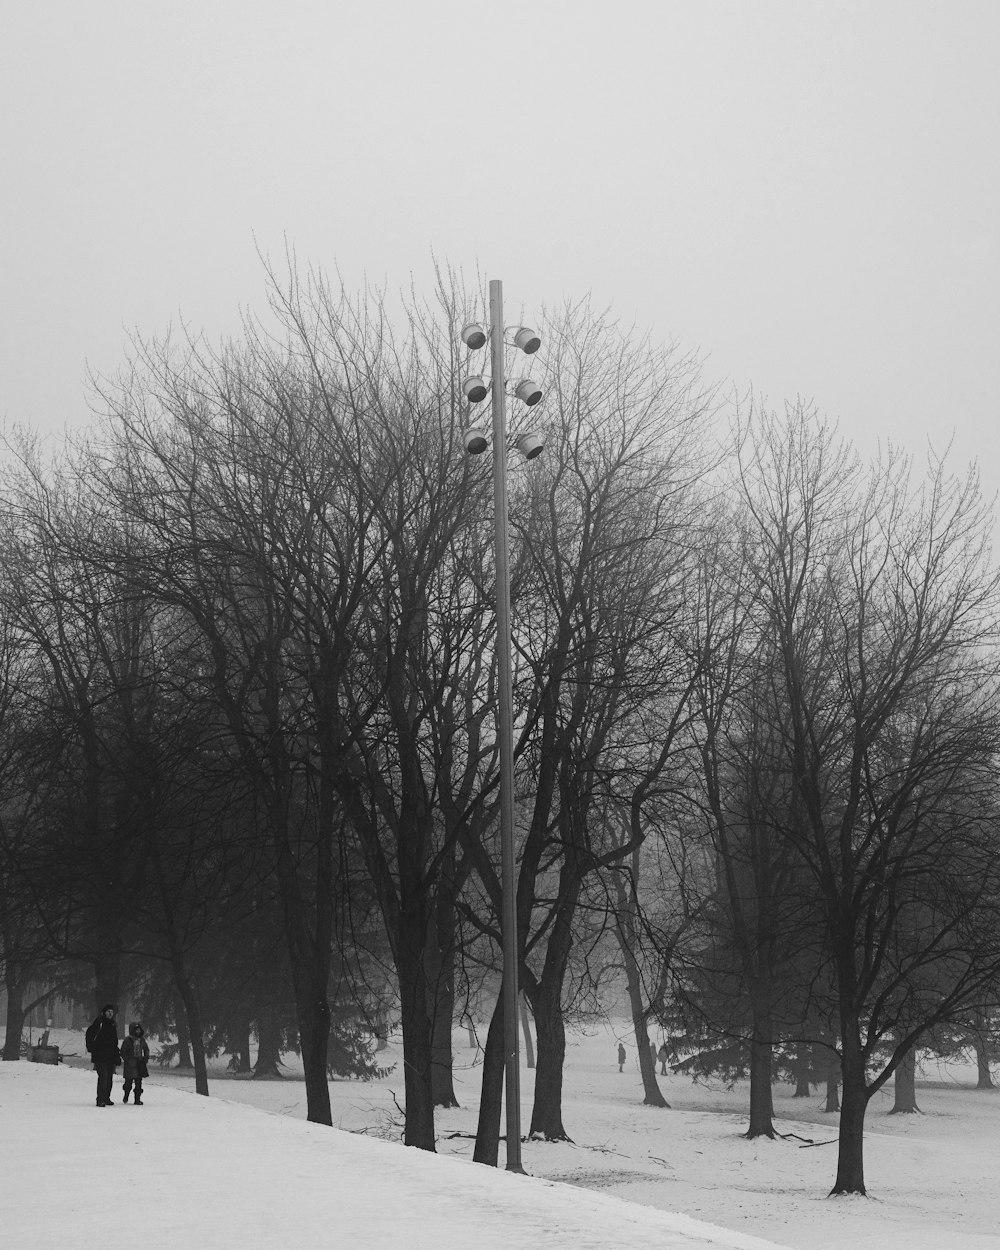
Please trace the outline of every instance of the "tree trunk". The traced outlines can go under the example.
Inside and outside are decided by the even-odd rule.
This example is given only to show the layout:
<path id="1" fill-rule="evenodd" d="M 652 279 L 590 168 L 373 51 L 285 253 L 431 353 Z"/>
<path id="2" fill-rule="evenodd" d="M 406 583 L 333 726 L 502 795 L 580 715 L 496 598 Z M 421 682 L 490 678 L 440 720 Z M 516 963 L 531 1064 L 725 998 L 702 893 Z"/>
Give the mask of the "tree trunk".
<path id="1" fill-rule="evenodd" d="M 182 999 L 178 998 L 174 1002 L 177 1037 L 177 1066 L 179 1070 L 188 1070 L 193 1069 L 193 1063 L 188 1028 L 187 1013 Z"/>
<path id="2" fill-rule="evenodd" d="M 519 1013 L 524 1041 L 527 1069 L 535 1070 L 535 1055 L 529 1021 L 529 1013 L 525 995 L 522 992 L 519 996 Z"/>
<path id="3" fill-rule="evenodd" d="M 329 808 L 333 796 L 325 768 L 320 775 L 321 832 L 317 844 L 317 866 L 315 872 L 316 903 L 311 910 L 304 897 L 300 871 L 293 852 L 289 829 L 288 771 L 281 741 L 276 735 L 273 744 L 272 777 L 284 779 L 272 792 L 269 817 L 295 1005 L 307 1100 L 307 1121 L 332 1126 L 328 1071 L 331 1016 L 328 997 L 331 959 L 331 939 L 332 877 L 330 865 L 332 829 Z M 272 723 L 279 724 L 279 718 L 272 711 Z"/>
<path id="4" fill-rule="evenodd" d="M 8 964 L 5 986 L 7 995 L 6 1026 L 2 1057 L 2 1061 L 19 1061 L 21 1040 L 24 1023 L 25 1013 L 23 1008 L 22 985 L 14 974 L 12 964 Z"/>
<path id="5" fill-rule="evenodd" d="M 753 1015 L 753 1028 L 750 1046 L 750 1121 L 746 1136 L 750 1140 L 760 1137 L 774 1138 L 772 1080 L 773 1040 L 771 1013 L 771 986 L 766 976 L 757 976 L 751 986 L 751 1008 Z"/>
<path id="6" fill-rule="evenodd" d="M 643 998 L 640 972 L 633 949 L 628 943 L 628 932 L 634 933 L 631 914 L 627 917 L 616 916 L 615 931 L 623 958 L 635 1039 L 639 1055 L 639 1064 L 644 1093 L 643 1105 L 669 1109 L 669 1104 L 660 1091 L 656 1076 L 655 1058 L 650 1050 L 645 1005 Z"/>
<path id="7" fill-rule="evenodd" d="M 633 1014 L 634 1032 L 638 1052 L 640 1073 L 644 1091 L 644 1105 L 670 1109 L 669 1105 L 659 1089 L 656 1074 L 655 1048 L 649 1040 L 645 1016 L 641 1011 L 638 1016 Z M 633 1013 L 636 1009 L 633 1002 Z"/>
<path id="8" fill-rule="evenodd" d="M 866 1194 L 864 1179 L 863 1146 L 864 1123 L 869 1095 L 866 1085 L 864 1062 L 861 1046 L 856 1030 L 846 1027 L 842 1031 L 842 1075 L 843 1089 L 839 1131 L 837 1177 L 830 1195 L 849 1194 Z"/>
<path id="9" fill-rule="evenodd" d="M 894 1079 L 894 1104 L 889 1114 L 910 1113 L 916 1113 L 920 1110 L 916 1103 L 915 1094 L 915 1051 L 911 1048 L 904 1056 L 895 1072 Z"/>
<path id="10" fill-rule="evenodd" d="M 4 1037 L 4 1059 L 5 1063 L 21 1058 L 21 1032 L 24 1028 L 24 1013 L 21 1009 L 20 1000 L 12 999 L 8 988 L 8 1021 Z"/>
<path id="11" fill-rule="evenodd" d="M 184 1009 L 187 1025 L 186 1031 L 191 1043 L 193 1054 L 195 1077 L 195 1090 L 198 1095 L 209 1096 L 206 1058 L 202 1025 L 198 1000 L 194 987 L 187 976 L 182 960 L 176 953 L 172 961 L 175 984 Z"/>
<path id="12" fill-rule="evenodd" d="M 565 1032 L 562 1008 L 562 989 L 573 943 L 572 924 L 582 879 L 573 856 L 568 853 L 560 870 L 559 903 L 548 942 L 542 975 L 536 982 L 526 977 L 524 986 L 534 1015 L 537 1048 L 534 1098 L 529 1135 L 551 1141 L 571 1141 L 563 1125 L 561 1114 L 563 1071 L 565 1055 Z"/>
<path id="13" fill-rule="evenodd" d="M 298 1001 L 299 1042 L 303 1065 L 307 1102 L 307 1119 L 311 1122 L 332 1126 L 332 1114 L 329 1092 L 329 1040 L 331 1028 L 331 1015 L 327 990 L 327 979 L 322 966 L 326 961 L 321 958 L 301 971 L 312 983 L 311 991 Z"/>
<path id="14" fill-rule="evenodd" d="M 405 900 L 400 910 L 397 962 L 401 1005 L 405 1108 L 404 1145 L 435 1152 L 434 1102 L 432 1090 L 432 1028 L 427 1006 L 428 988 L 424 971 L 424 946 L 427 928 L 417 899 Z"/>
<path id="15" fill-rule="evenodd" d="M 981 1032 L 977 1030 L 973 1033 L 972 1038 L 976 1056 L 977 1066 L 977 1089 L 982 1090 L 995 1089 L 991 1074 L 987 1047 L 985 1039 Z"/>
<path id="16" fill-rule="evenodd" d="M 451 1033 L 451 1015 L 447 1006 L 439 1001 L 435 1007 L 432 1035 L 432 1058 L 431 1062 L 432 1094 L 434 1106 L 449 1108 L 460 1106 L 454 1088 L 452 1038 Z"/>
<path id="17" fill-rule="evenodd" d="M 769 1021 L 765 1018 L 755 1021 L 750 1049 L 750 1123 L 745 1136 L 751 1140 L 758 1137 L 774 1138 L 772 1086 L 772 1045 Z"/>
<path id="18" fill-rule="evenodd" d="M 561 981 L 558 987 L 539 983 L 532 1003 L 537 1042 L 537 1060 L 534 1097 L 529 1135 L 549 1141 L 570 1141 L 561 1119 L 561 1102 L 565 1045 L 565 1032 L 561 1006 Z"/>
<path id="19" fill-rule="evenodd" d="M 839 1057 L 836 1052 L 831 1050 L 828 1056 L 826 1083 L 826 1102 L 823 1110 L 828 1113 L 835 1113 L 840 1111 L 839 1085 L 840 1069 Z"/>
<path id="20" fill-rule="evenodd" d="M 431 1072 L 432 1098 L 435 1107 L 459 1107 L 454 1088 L 453 1067 L 452 1026 L 454 1015 L 454 954 L 450 938 L 445 935 L 446 948 L 440 949 L 442 930 L 440 924 L 441 908 L 439 907 L 438 939 L 428 941 L 428 980 L 430 988 L 429 1006 L 432 1013 Z"/>
<path id="21" fill-rule="evenodd" d="M 484 1054 L 482 1085 L 476 1141 L 473 1160 L 494 1167 L 498 1167 L 498 1158 L 504 1077 L 504 1023 L 503 990 L 502 985 L 490 1021 Z"/>
<path id="22" fill-rule="evenodd" d="M 669 1105 L 659 1088 L 656 1076 L 655 1052 L 651 1052 L 646 1021 L 647 1015 L 642 990 L 641 975 L 635 952 L 637 941 L 636 913 L 637 909 L 636 886 L 639 870 L 639 855 L 637 850 L 632 857 L 631 873 L 627 886 L 618 878 L 617 883 L 618 906 L 615 912 L 614 930 L 626 973 L 626 982 L 635 1037 L 640 1059 L 640 1071 L 644 1092 L 644 1105 L 665 1108 Z"/>
<path id="23" fill-rule="evenodd" d="M 795 1075 L 795 1089 L 793 1097 L 798 1098 L 807 1098 L 811 1095 L 810 1074 L 810 1048 L 805 1043 L 796 1044 L 794 1065 Z"/>
<path id="24" fill-rule="evenodd" d="M 259 1015 L 257 1021 L 257 1055 L 253 1071 L 254 1079 L 273 1079 L 280 1078 L 281 1031 L 275 1014 L 268 1009 L 263 1009 Z"/>
<path id="25" fill-rule="evenodd" d="M 233 1048 L 229 1065 L 229 1070 L 236 1074 L 247 1074 L 251 1073 L 250 1052 L 250 1023 L 248 1018 L 243 1018 L 238 1025 L 239 1037 L 230 1039 Z"/>
<path id="26" fill-rule="evenodd" d="M 426 942 L 428 965 L 427 975 L 431 991 L 429 1002 L 433 1023 L 431 1067 L 432 1093 L 435 1107 L 459 1107 L 454 1087 L 452 1030 L 455 1014 L 455 969 L 456 921 L 454 904 L 456 845 L 452 840 L 442 865 L 434 898 L 433 923 Z"/>

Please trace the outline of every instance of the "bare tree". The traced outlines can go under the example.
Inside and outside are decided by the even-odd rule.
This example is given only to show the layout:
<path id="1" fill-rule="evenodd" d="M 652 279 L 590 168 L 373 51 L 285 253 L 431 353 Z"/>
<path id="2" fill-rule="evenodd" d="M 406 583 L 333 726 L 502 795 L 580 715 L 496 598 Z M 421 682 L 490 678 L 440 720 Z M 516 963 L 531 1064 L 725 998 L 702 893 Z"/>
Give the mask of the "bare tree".
<path id="1" fill-rule="evenodd" d="M 696 362 L 637 341 L 583 306 L 566 310 L 542 326 L 547 353 L 546 452 L 515 484 L 511 511 L 515 556 L 512 574 L 521 834 L 517 905 L 522 984 L 535 1021 L 537 1040 L 535 1091 L 530 1133 L 550 1140 L 565 1139 L 561 1095 L 565 1039 L 563 999 L 577 916 L 588 877 L 627 859 L 644 834 L 643 807 L 671 762 L 688 687 L 686 655 L 677 648 L 692 527 L 693 483 L 700 469 L 694 442 L 707 402 L 698 392 Z M 490 1065 L 488 1041 L 476 1158 L 494 1161 L 491 1127 L 499 1122 L 499 1068 Z M 601 821 L 600 810 L 615 795 L 626 814 L 630 839 L 623 844 Z M 498 907 L 500 889 L 494 875 L 486 885 Z"/>
<path id="2" fill-rule="evenodd" d="M 687 1001 L 701 1013 L 701 1025 L 749 1052 L 750 1118 L 746 1137 L 773 1136 L 772 1062 L 775 1043 L 793 1036 L 807 1012 L 810 985 L 817 980 L 823 957 L 823 932 L 815 896 L 802 859 L 782 830 L 796 822 L 799 800 L 782 746 L 783 701 L 772 680 L 772 639 L 754 631 L 755 597 L 738 512 L 723 514 L 712 542 L 705 546 L 697 599 L 699 667 L 693 732 L 699 756 L 702 824 L 714 872 L 692 883 L 697 897 L 689 904 L 701 913 L 700 933 L 688 950 Z"/>
<path id="3" fill-rule="evenodd" d="M 934 460 L 925 482 L 912 486 L 908 465 L 891 455 L 865 475 L 828 429 L 800 408 L 783 421 L 759 413 L 741 460 L 743 494 L 754 527 L 751 562 L 759 608 L 759 630 L 774 640 L 775 675 L 783 693 L 782 749 L 798 795 L 800 815 L 782 829 L 816 880 L 835 971 L 843 1086 L 838 1171 L 833 1193 L 864 1193 L 863 1128 L 866 1106 L 924 1032 L 980 994 L 997 970 L 998 867 L 992 818 L 998 733 L 995 647 L 998 580 L 988 561 L 989 511 L 980 500 L 974 476 L 955 480 Z"/>

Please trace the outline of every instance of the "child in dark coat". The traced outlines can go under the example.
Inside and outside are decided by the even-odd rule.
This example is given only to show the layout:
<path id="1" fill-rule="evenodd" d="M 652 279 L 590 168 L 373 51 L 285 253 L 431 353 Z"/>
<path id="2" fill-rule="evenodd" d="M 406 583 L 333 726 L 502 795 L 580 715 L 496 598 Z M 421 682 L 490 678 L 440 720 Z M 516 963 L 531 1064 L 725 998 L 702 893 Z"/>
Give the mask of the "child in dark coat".
<path id="1" fill-rule="evenodd" d="M 136 1022 L 129 1025 L 129 1034 L 121 1044 L 121 1054 L 124 1067 L 123 1074 L 124 1092 L 123 1103 L 127 1103 L 134 1082 L 134 1105 L 141 1105 L 142 1081 L 148 1074 L 149 1047 L 145 1040 L 143 1026 Z"/>

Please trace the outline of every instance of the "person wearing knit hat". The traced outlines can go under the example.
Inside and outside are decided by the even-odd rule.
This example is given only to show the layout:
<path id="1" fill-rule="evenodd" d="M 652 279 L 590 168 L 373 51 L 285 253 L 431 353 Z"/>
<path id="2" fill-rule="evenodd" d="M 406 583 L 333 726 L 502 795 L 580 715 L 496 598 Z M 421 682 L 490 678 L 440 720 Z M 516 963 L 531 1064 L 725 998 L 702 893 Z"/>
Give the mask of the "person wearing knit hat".
<path id="1" fill-rule="evenodd" d="M 134 1105 L 143 1105 L 141 1099 L 143 1078 L 148 1076 L 149 1047 L 145 1040 L 143 1027 L 140 1023 L 136 1022 L 129 1025 L 129 1034 L 121 1044 L 121 1054 L 124 1066 L 123 1073 L 123 1104 L 127 1102 L 134 1083 Z"/>
<path id="2" fill-rule="evenodd" d="M 86 1031 L 85 1044 L 97 1073 L 97 1107 L 112 1106 L 112 1089 L 114 1072 L 121 1062 L 114 1004 L 108 1003 L 102 1007 L 99 1015 Z"/>

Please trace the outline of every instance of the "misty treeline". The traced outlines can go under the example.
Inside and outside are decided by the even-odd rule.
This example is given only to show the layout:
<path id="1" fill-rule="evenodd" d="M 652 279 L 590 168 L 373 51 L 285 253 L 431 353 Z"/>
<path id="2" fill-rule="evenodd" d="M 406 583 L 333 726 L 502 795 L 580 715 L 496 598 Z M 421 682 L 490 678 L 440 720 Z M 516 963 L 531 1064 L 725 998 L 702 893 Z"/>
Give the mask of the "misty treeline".
<path id="1" fill-rule="evenodd" d="M 207 1094 L 206 1055 L 225 1052 L 248 1071 L 251 1035 L 265 1071 L 292 1045 L 302 1054 L 310 1121 L 330 1124 L 329 1074 L 372 1074 L 389 1023 L 401 1023 L 407 1144 L 434 1150 L 434 1106 L 453 1105 L 452 1022 L 476 1018 L 487 1030 L 475 1158 L 498 1161 L 503 1066 L 491 457 L 465 455 L 462 377 L 484 370 L 459 343 L 463 323 L 484 318 L 484 298 L 445 272 L 430 300 L 350 293 L 292 268 L 268 275 L 269 309 L 226 345 L 136 339 L 119 377 L 96 384 L 96 424 L 53 456 L 15 435 L 3 467 L 0 596 L 0 922 L 8 1002 L 7 1058 L 16 1057 L 26 981 L 93 987 L 92 1005 L 127 995 L 191 1044 L 198 1091 Z M 932 459 L 923 473 L 892 452 L 868 464 L 805 404 L 775 414 L 756 402 L 727 413 L 701 381 L 697 359 L 631 334 L 583 302 L 543 315 L 531 371 L 546 393 L 530 422 L 546 441 L 542 457 L 510 468 L 519 974 L 538 1040 L 531 1134 L 561 1139 L 566 1015 L 598 1015 L 609 993 L 628 988 L 646 1102 L 663 1105 L 649 1044 L 667 1036 L 676 1063 L 750 1076 L 750 1136 L 773 1133 L 770 1084 L 789 1056 L 842 1091 L 837 1192 L 864 1192 L 861 1128 L 870 1096 L 932 1039 L 986 1034 L 999 978 L 997 580 L 988 552 L 992 515 L 975 482 Z M 511 408 L 512 436 L 528 420 Z"/>

